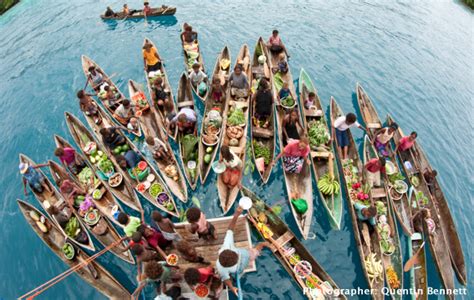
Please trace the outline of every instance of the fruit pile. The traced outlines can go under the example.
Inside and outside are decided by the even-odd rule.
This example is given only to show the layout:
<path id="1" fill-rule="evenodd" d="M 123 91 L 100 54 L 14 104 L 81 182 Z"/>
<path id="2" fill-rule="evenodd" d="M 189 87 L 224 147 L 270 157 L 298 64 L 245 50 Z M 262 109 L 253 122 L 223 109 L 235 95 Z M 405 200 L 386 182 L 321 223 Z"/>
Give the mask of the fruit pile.
<path id="1" fill-rule="evenodd" d="M 365 261 L 365 265 L 370 281 L 370 286 L 372 286 L 374 282 L 376 282 L 380 280 L 383 281 L 383 268 L 381 260 L 377 260 L 376 258 L 376 254 L 375 253 L 371 253 L 366 257 Z"/>
<path id="2" fill-rule="evenodd" d="M 340 185 L 338 181 L 336 180 L 334 176 L 329 176 L 331 175 L 328 172 L 319 179 L 317 185 L 319 190 L 325 195 L 336 195 L 338 194 L 340 189 Z"/>
<path id="3" fill-rule="evenodd" d="M 388 283 L 391 288 L 396 289 L 400 288 L 400 282 L 397 274 L 394 270 L 392 266 L 388 267 L 386 272 L 387 278 Z"/>

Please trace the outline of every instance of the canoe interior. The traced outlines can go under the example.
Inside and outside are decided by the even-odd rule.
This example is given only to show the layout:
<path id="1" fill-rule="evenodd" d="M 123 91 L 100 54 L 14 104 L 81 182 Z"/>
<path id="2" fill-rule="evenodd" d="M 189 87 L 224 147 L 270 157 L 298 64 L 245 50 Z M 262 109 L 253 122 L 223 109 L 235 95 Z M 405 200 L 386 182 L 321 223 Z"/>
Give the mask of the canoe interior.
<path id="1" fill-rule="evenodd" d="M 140 9 L 138 10 L 132 14 L 126 15 L 125 13 L 121 12 L 116 12 L 116 16 L 106 17 L 105 15 L 101 15 L 101 18 L 105 20 L 119 20 L 134 19 L 138 19 L 145 18 L 144 13 L 143 15 L 143 10 Z M 168 7 L 164 8 L 161 7 L 157 8 L 152 8 L 152 9 L 151 13 L 147 15 L 147 18 L 151 18 L 161 16 L 165 16 L 174 15 L 176 11 L 176 7 Z"/>

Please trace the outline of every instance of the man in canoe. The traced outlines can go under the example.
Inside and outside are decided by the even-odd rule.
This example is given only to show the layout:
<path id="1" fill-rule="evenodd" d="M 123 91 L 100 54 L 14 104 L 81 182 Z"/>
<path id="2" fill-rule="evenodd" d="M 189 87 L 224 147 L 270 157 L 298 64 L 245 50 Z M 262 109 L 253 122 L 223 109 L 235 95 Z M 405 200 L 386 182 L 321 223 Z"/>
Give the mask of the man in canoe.
<path id="1" fill-rule="evenodd" d="M 149 2 L 145 1 L 144 4 L 143 13 L 145 17 L 149 16 L 151 14 L 152 10 L 150 6 L 149 7 Z"/>
<path id="2" fill-rule="evenodd" d="M 147 136 L 145 139 L 146 144 L 154 159 L 162 161 L 170 161 L 168 160 L 172 158 L 168 152 L 168 150 L 166 144 L 158 138 L 157 137 Z"/>
<path id="3" fill-rule="evenodd" d="M 166 102 L 170 102 L 168 98 L 168 93 L 165 91 L 163 83 L 163 79 L 161 77 L 157 77 L 153 82 L 152 89 L 151 87 L 152 92 L 152 96 L 153 102 L 156 108 L 162 111 L 164 108 Z"/>
<path id="4" fill-rule="evenodd" d="M 196 112 L 192 109 L 188 107 L 183 107 L 170 121 L 167 126 L 167 132 L 170 132 L 170 128 L 174 128 L 174 126 L 177 126 L 179 131 L 185 134 L 195 134 L 197 130 L 197 126 L 196 125 L 197 121 L 197 117 Z"/>
<path id="5" fill-rule="evenodd" d="M 142 51 L 144 62 L 145 69 L 148 73 L 156 71 L 161 70 L 162 65 L 162 61 L 159 55 L 158 54 L 157 49 L 150 43 L 148 42 L 147 41 L 143 47 L 143 51 Z"/>
<path id="6" fill-rule="evenodd" d="M 367 180 L 369 184 L 371 187 L 376 186 L 380 186 L 381 184 L 381 173 L 385 173 L 386 172 L 386 168 L 385 167 L 386 161 L 384 157 L 381 157 L 377 158 L 373 158 L 366 163 L 364 167 L 367 172 Z"/>
<path id="7" fill-rule="evenodd" d="M 76 152 L 73 148 L 69 147 L 65 147 L 59 146 L 59 147 L 55 149 L 54 154 L 59 159 L 63 166 L 69 170 L 74 174 L 78 174 L 86 165 L 86 164 L 77 154 L 76 156 Z"/>
<path id="8" fill-rule="evenodd" d="M 269 125 L 269 117 L 271 116 L 273 109 L 273 99 L 271 91 L 268 82 L 265 78 L 261 78 L 259 84 L 257 91 L 253 95 L 252 101 L 255 105 L 254 123 L 256 127 L 260 127 L 267 128 Z"/>
<path id="9" fill-rule="evenodd" d="M 272 53 L 277 54 L 284 52 L 288 58 L 290 57 L 287 52 L 287 50 L 281 39 L 279 35 L 279 31 L 275 29 L 275 30 L 272 31 L 272 34 L 269 39 L 267 45 L 268 48 Z"/>
<path id="10" fill-rule="evenodd" d="M 275 159 L 272 163 L 273 165 L 283 156 L 283 165 L 285 172 L 290 173 L 298 174 L 302 171 L 305 160 L 309 167 L 310 161 L 308 156 L 310 152 L 309 142 L 307 137 L 303 136 L 298 140 L 292 140 L 285 146 L 283 150 Z"/>
<path id="11" fill-rule="evenodd" d="M 117 17 L 117 13 L 114 12 L 110 6 L 109 5 L 106 9 L 106 10 L 104 14 L 105 17 Z"/>
<path id="12" fill-rule="evenodd" d="M 106 128 L 102 128 L 99 132 L 101 135 L 103 143 L 110 149 L 112 150 L 119 146 L 123 145 L 126 141 L 124 136 L 120 133 L 120 128 L 118 127 L 110 127 Z"/>
<path id="13" fill-rule="evenodd" d="M 134 116 L 135 112 L 134 111 L 134 107 L 130 100 L 126 99 L 124 99 L 114 112 L 113 116 L 122 124 L 127 126 L 130 119 L 130 118 Z"/>
<path id="14" fill-rule="evenodd" d="M 341 149 L 342 155 L 342 161 L 347 160 L 348 156 L 349 137 L 346 131 L 353 127 L 357 127 L 365 131 L 366 129 L 360 125 L 357 121 L 355 113 L 349 113 L 345 116 L 341 116 L 336 119 L 332 125 L 335 130 L 335 138 L 333 135 L 332 140 L 336 139 L 338 145 Z"/>
<path id="15" fill-rule="evenodd" d="M 437 174 L 438 174 L 436 170 L 428 170 L 423 173 L 423 176 L 425 180 L 431 194 L 434 194 L 435 191 L 434 186 Z"/>
<path id="16" fill-rule="evenodd" d="M 417 137 L 417 132 L 413 131 L 414 132 L 411 132 L 409 136 L 405 136 L 400 139 L 398 144 L 396 147 L 395 152 L 400 151 L 402 154 L 409 150 L 414 144 Z"/>
<path id="17" fill-rule="evenodd" d="M 181 34 L 181 39 L 184 44 L 193 44 L 197 39 L 197 32 L 193 31 L 192 26 L 186 23 L 184 23 L 183 26 L 184 31 Z"/>
<path id="18" fill-rule="evenodd" d="M 89 74 L 88 75 L 88 79 L 92 84 L 92 88 L 97 91 L 104 82 L 105 75 L 99 70 L 94 66 L 90 66 L 88 69 Z"/>
<path id="19" fill-rule="evenodd" d="M 52 191 L 49 186 L 45 182 L 45 178 L 40 172 L 35 169 L 48 166 L 50 165 L 48 163 L 35 165 L 31 165 L 31 166 L 27 163 L 19 163 L 19 170 L 22 177 L 22 181 L 24 189 L 24 195 L 28 195 L 26 187 L 27 183 L 36 193 L 42 193 L 46 190 L 51 193 Z"/>
<path id="20" fill-rule="evenodd" d="M 201 70 L 200 65 L 200 64 L 196 62 L 192 66 L 192 70 L 189 75 L 189 78 L 192 84 L 196 91 L 198 91 L 199 95 L 204 95 L 207 90 L 207 75 Z M 201 91 L 202 90 L 205 92 L 201 93 Z M 205 89 L 203 87 L 204 85 Z"/>
<path id="21" fill-rule="evenodd" d="M 234 238 L 234 230 L 238 219 L 243 210 L 239 205 L 235 211 L 232 219 L 229 224 L 224 240 L 223 244 L 219 251 L 219 255 L 216 264 L 216 268 L 222 280 L 234 294 L 238 296 L 239 293 L 238 288 L 233 285 L 231 276 L 240 276 L 247 266 L 259 256 L 262 249 L 270 246 L 268 242 L 259 243 L 255 248 L 245 249 L 247 248 L 239 248 L 235 247 Z"/>
<path id="22" fill-rule="evenodd" d="M 354 209 L 356 210 L 356 214 L 359 221 L 358 223 L 360 231 L 361 230 L 362 230 L 363 223 L 364 223 L 368 224 L 369 232 L 373 232 L 376 221 L 377 210 L 375 206 L 367 206 L 359 202 L 355 202 L 357 203 L 354 203 Z"/>
<path id="23" fill-rule="evenodd" d="M 241 65 L 237 64 L 234 69 L 229 78 L 229 81 L 231 89 L 231 95 L 236 98 L 245 98 L 248 96 L 249 90 L 249 82 L 246 74 L 244 73 Z"/>
<path id="24" fill-rule="evenodd" d="M 125 16 L 129 16 L 132 15 L 138 11 L 139 10 L 131 10 L 128 8 L 128 4 L 123 4 L 123 8 L 122 11 Z"/>
<path id="25" fill-rule="evenodd" d="M 96 124 L 100 124 L 102 121 L 98 113 L 98 111 L 97 104 L 92 100 L 91 96 L 94 96 L 89 94 L 88 94 L 83 90 L 81 90 L 77 92 L 77 97 L 79 100 L 80 110 L 86 114 L 88 116 L 93 118 Z"/>
<path id="26" fill-rule="evenodd" d="M 398 124 L 394 123 L 392 123 L 389 127 L 385 127 L 377 131 L 374 135 L 375 135 L 375 139 L 374 144 L 378 152 L 385 157 L 389 155 L 389 151 L 387 151 L 387 147 L 389 144 L 395 133 L 395 132 L 398 128 Z"/>

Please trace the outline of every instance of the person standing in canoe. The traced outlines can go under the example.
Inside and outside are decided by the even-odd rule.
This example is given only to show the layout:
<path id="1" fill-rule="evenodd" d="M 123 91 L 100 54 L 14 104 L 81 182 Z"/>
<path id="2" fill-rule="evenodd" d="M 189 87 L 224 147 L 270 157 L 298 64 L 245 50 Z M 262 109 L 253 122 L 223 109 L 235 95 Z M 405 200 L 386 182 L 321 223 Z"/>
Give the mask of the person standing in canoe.
<path id="1" fill-rule="evenodd" d="M 216 264 L 216 268 L 222 280 L 234 294 L 238 296 L 239 293 L 238 288 L 233 285 L 231 276 L 240 276 L 250 263 L 251 264 L 260 254 L 261 250 L 265 247 L 270 247 L 268 242 L 259 243 L 255 248 L 245 249 L 247 248 L 239 248 L 235 247 L 234 238 L 234 230 L 238 219 L 243 210 L 240 206 L 237 207 L 229 224 L 224 240 L 223 244 L 219 251 L 219 255 Z"/>
<path id="2" fill-rule="evenodd" d="M 98 68 L 97 70 L 95 66 L 90 66 L 88 69 L 89 74 L 88 75 L 88 79 L 92 84 L 93 85 L 92 88 L 97 91 L 101 88 L 100 87 L 104 81 L 105 76 Z"/>
<path id="3" fill-rule="evenodd" d="M 241 182 L 243 163 L 239 156 L 232 151 L 227 145 L 222 145 L 221 148 L 220 162 L 224 163 L 227 169 L 220 175 L 225 185 L 230 189 L 238 185 L 240 188 Z"/>
<path id="4" fill-rule="evenodd" d="M 381 157 L 379 158 L 373 158 L 366 163 L 364 167 L 366 169 L 367 173 L 367 180 L 369 184 L 371 187 L 376 186 L 380 186 L 381 184 L 381 173 L 385 173 L 386 171 L 385 166 L 386 162 L 385 158 Z"/>
<path id="5" fill-rule="evenodd" d="M 268 48 L 272 53 L 277 54 L 281 53 L 283 51 L 289 59 L 289 57 L 288 52 L 279 35 L 279 31 L 275 29 L 275 30 L 272 31 L 272 34 L 269 39 L 267 45 Z"/>
<path id="6" fill-rule="evenodd" d="M 55 149 L 54 154 L 60 161 L 65 168 L 69 170 L 74 174 L 78 174 L 85 166 L 86 168 L 86 164 L 77 154 L 76 156 L 76 152 L 73 148 L 69 147 L 65 147 L 59 146 L 59 147 Z"/>
<path id="7" fill-rule="evenodd" d="M 80 110 L 86 114 L 88 116 L 93 118 L 95 123 L 97 124 L 101 124 L 102 120 L 98 113 L 98 111 L 97 104 L 92 100 L 91 96 L 93 96 L 94 95 L 87 94 L 84 90 L 81 90 L 77 92 L 77 97 L 79 100 Z"/>
<path id="8" fill-rule="evenodd" d="M 394 123 L 392 123 L 389 127 L 385 127 L 379 130 L 374 134 L 376 138 L 375 139 L 374 144 L 378 152 L 385 157 L 389 155 L 389 152 L 387 151 L 387 147 L 389 144 L 395 133 L 395 132 L 398 128 L 398 124 Z"/>
<path id="9" fill-rule="evenodd" d="M 242 66 L 238 64 L 239 65 L 236 65 L 228 80 L 229 80 L 230 85 L 231 89 L 231 94 L 233 97 L 240 98 L 244 98 L 248 96 L 249 90 L 249 82 L 246 74 L 242 71 Z"/>
<path id="10" fill-rule="evenodd" d="M 45 182 L 45 178 L 40 172 L 35 169 L 48 166 L 50 165 L 47 163 L 43 164 L 31 165 L 31 167 L 27 162 L 19 164 L 19 171 L 22 176 L 22 180 L 24 191 L 25 197 L 28 193 L 26 187 L 27 183 L 36 193 L 42 193 L 46 190 L 51 193 L 52 191 L 49 186 Z"/>
<path id="11" fill-rule="evenodd" d="M 338 145 L 341 149 L 342 155 L 342 159 L 343 161 L 347 159 L 348 155 L 349 137 L 346 130 L 350 130 L 351 127 L 357 127 L 365 131 L 366 129 L 357 122 L 356 115 L 352 113 L 349 113 L 345 116 L 341 116 L 336 119 L 332 125 L 335 130 L 335 138 L 333 135 L 332 140 L 336 139 Z"/>
<path id="12" fill-rule="evenodd" d="M 285 146 L 283 150 L 275 159 L 272 163 L 273 165 L 283 156 L 283 163 L 285 172 L 290 173 L 298 174 L 302 171 L 305 160 L 308 165 L 310 164 L 310 160 L 308 156 L 310 152 L 309 142 L 307 137 L 303 136 L 298 140 L 292 140 Z"/>
<path id="13" fill-rule="evenodd" d="M 158 54 L 157 49 L 150 43 L 148 42 L 147 41 L 143 47 L 143 52 L 142 50 L 143 56 L 145 69 L 148 73 L 160 70 L 162 66 L 162 61 Z"/>
<path id="14" fill-rule="evenodd" d="M 282 130 L 284 139 L 282 144 L 286 145 L 292 141 L 290 140 L 299 140 L 300 138 L 299 129 L 303 128 L 301 124 L 298 112 L 296 109 L 292 109 L 291 111 L 284 116 L 282 124 Z"/>
<path id="15" fill-rule="evenodd" d="M 254 93 L 252 97 L 253 97 L 252 101 L 255 105 L 254 123 L 257 127 L 261 127 L 266 128 L 269 126 L 269 117 L 271 116 L 273 109 L 273 99 L 271 91 L 268 82 L 265 78 L 261 78 L 256 93 Z"/>
<path id="16" fill-rule="evenodd" d="M 189 78 L 193 86 L 198 93 L 201 96 L 205 94 L 207 90 L 207 75 L 202 71 L 200 67 L 201 67 L 199 63 L 195 62 L 192 66 L 192 70 L 189 75 Z"/>

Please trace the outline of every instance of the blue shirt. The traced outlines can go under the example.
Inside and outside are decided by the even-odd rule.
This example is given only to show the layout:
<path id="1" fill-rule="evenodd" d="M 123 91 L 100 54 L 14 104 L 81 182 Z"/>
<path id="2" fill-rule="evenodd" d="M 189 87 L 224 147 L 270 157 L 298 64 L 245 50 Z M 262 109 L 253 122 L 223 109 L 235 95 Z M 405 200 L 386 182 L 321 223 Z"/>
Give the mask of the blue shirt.
<path id="1" fill-rule="evenodd" d="M 282 99 L 288 97 L 290 95 L 290 91 L 291 90 L 282 88 L 279 92 L 279 96 L 281 100 Z"/>
<path id="2" fill-rule="evenodd" d="M 362 213 L 362 209 L 368 208 L 367 206 L 361 203 L 357 202 L 354 205 L 355 210 L 356 208 L 356 213 L 359 220 L 364 221 L 369 220 L 369 223 L 374 226 L 376 225 L 376 221 L 374 217 L 369 218 L 365 217 Z"/>
<path id="3" fill-rule="evenodd" d="M 138 154 L 134 151 L 132 150 L 128 150 L 124 155 L 124 157 L 126 161 L 129 168 L 133 168 L 140 162 L 140 158 Z"/>
<path id="4" fill-rule="evenodd" d="M 233 251 L 237 253 L 239 258 L 237 264 L 233 266 L 229 267 L 223 267 L 220 263 L 218 259 L 216 263 L 216 268 L 220 276 L 223 281 L 230 279 L 230 274 L 241 274 L 245 269 L 248 265 L 250 260 L 250 252 L 248 249 L 235 247 L 234 242 L 234 234 L 232 230 L 227 230 L 225 238 L 222 246 L 219 251 L 219 255 L 223 251 L 228 249 Z"/>
<path id="5" fill-rule="evenodd" d="M 24 174 L 23 175 L 27 182 L 32 185 L 41 184 L 43 177 L 40 172 L 39 172 L 34 168 L 30 166 L 29 166 L 26 173 Z"/>

